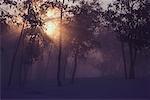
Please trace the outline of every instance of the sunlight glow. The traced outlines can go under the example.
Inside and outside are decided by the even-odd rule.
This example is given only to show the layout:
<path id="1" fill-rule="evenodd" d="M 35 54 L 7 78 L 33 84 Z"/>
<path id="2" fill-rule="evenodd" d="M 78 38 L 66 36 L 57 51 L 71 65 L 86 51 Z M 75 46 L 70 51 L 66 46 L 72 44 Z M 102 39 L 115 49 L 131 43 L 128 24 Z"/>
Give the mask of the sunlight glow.
<path id="1" fill-rule="evenodd" d="M 56 12 L 53 10 L 49 10 L 46 15 L 48 16 L 46 17 L 54 17 Z"/>
<path id="2" fill-rule="evenodd" d="M 52 38 L 56 37 L 56 36 L 59 32 L 59 26 L 58 22 L 49 21 L 45 23 L 45 30 L 44 30 L 49 37 Z"/>
<path id="3" fill-rule="evenodd" d="M 46 14 L 45 17 L 45 21 L 44 30 L 45 32 L 48 36 L 50 38 L 53 40 L 59 39 L 58 38 L 58 37 L 60 29 L 60 23 L 59 25 L 60 21 L 60 13 L 58 9 L 49 9 Z"/>
<path id="4" fill-rule="evenodd" d="M 59 18 L 60 16 L 60 10 L 57 8 L 51 8 L 53 9 L 49 9 L 46 14 L 47 17 L 50 18 Z"/>
<path id="5" fill-rule="evenodd" d="M 45 23 L 43 30 L 44 29 L 45 34 L 47 34 L 48 38 L 53 41 L 57 46 L 59 42 L 60 31 L 63 36 L 62 41 L 64 46 L 65 45 L 66 45 L 69 39 L 68 30 L 67 28 L 66 30 L 64 23 L 62 27 L 61 25 L 60 16 L 61 11 L 60 13 L 60 9 L 56 8 L 50 8 L 52 9 L 48 9 L 48 10 L 44 16 L 43 15 L 43 19 Z M 65 21 L 64 19 L 63 22 Z"/>

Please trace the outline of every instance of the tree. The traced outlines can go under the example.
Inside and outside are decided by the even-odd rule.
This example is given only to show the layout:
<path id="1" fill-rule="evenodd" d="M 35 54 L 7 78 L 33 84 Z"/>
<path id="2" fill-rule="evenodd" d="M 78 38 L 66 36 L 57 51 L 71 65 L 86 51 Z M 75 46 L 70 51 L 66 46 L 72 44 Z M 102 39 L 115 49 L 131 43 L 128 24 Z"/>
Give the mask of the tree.
<path id="1" fill-rule="evenodd" d="M 2 20 L 9 25 L 11 22 L 18 25 L 22 25 L 22 28 L 20 36 L 12 59 L 10 71 L 8 83 L 9 87 L 11 85 L 13 74 L 15 66 L 16 58 L 18 54 L 20 51 L 22 52 L 21 57 L 23 61 L 20 62 L 23 64 L 20 64 L 20 68 L 21 70 L 23 66 L 22 65 L 30 64 L 31 65 L 36 61 L 37 61 L 42 54 L 43 50 L 48 43 L 49 42 L 50 42 L 47 35 L 44 33 L 42 28 L 44 24 L 43 20 L 41 17 L 42 14 L 45 14 L 46 11 L 43 11 L 44 7 L 42 2 L 35 1 L 31 0 L 22 1 L 18 2 L 9 0 L 3 0 L 1 4 L 1 5 L 5 6 L 9 6 L 11 11 L 16 13 L 15 15 L 12 13 L 8 11 L 5 11 L 5 9 L 1 8 L 1 14 L 0 19 Z M 36 5 L 33 3 L 38 3 L 37 2 L 41 5 Z M 22 22 L 18 22 L 18 19 L 22 20 L 20 21 Z M 51 2 L 49 5 L 52 5 Z M 19 72 L 20 74 L 22 73 L 20 72 Z M 47 6 L 49 7 L 51 6 Z M 38 7 L 40 8 L 37 8 Z"/>
<path id="2" fill-rule="evenodd" d="M 71 49 L 71 53 L 74 59 L 74 65 L 73 69 L 71 82 L 74 83 L 75 78 L 78 64 L 78 58 L 83 58 L 87 56 L 88 52 L 89 52 L 94 49 L 99 47 L 100 45 L 97 40 L 95 33 L 97 28 L 99 27 L 100 23 L 100 18 L 99 20 L 101 8 L 99 2 L 95 0 L 90 3 L 89 2 L 81 1 L 79 6 L 73 6 L 70 10 L 70 11 L 73 15 L 73 16 L 70 22 L 69 21 L 70 26 L 68 27 L 72 28 L 70 30 L 71 35 L 70 44 L 69 44 Z"/>
<path id="3" fill-rule="evenodd" d="M 1 15 L 0 17 L 2 21 L 3 19 L 5 23 L 9 22 L 9 20 L 13 22 L 18 25 L 22 25 L 22 29 L 21 34 L 18 41 L 12 61 L 10 74 L 9 76 L 9 80 L 8 84 L 10 85 L 11 84 L 13 72 L 15 64 L 16 57 L 18 54 L 18 52 L 22 50 L 22 56 L 23 60 L 21 65 L 24 64 L 28 64 L 32 65 L 35 61 L 37 61 L 42 54 L 44 48 L 53 43 L 54 42 L 50 39 L 48 37 L 43 31 L 43 26 L 44 28 L 45 20 L 41 17 L 46 14 L 49 9 L 52 9 L 57 8 L 61 11 L 59 19 L 61 20 L 61 24 L 62 24 L 63 12 L 64 14 L 63 10 L 66 9 L 67 5 L 64 4 L 64 0 L 61 2 L 57 0 L 55 1 L 43 0 L 45 1 L 37 0 L 28 0 L 16 2 L 17 1 L 8 0 L 4 0 L 0 2 L 0 5 L 9 6 L 10 6 L 11 11 L 16 13 L 16 15 L 15 15 L 12 13 L 8 12 L 1 8 Z M 61 61 L 62 49 L 62 39 L 60 38 L 64 37 L 60 35 L 62 34 L 60 31 L 59 42 L 59 47 L 58 64 L 58 68 L 57 75 L 58 85 L 61 85 L 60 76 Z M 18 18 L 22 20 L 19 24 L 17 21 Z M 21 66 L 20 66 L 21 68 L 23 67 Z M 23 45 L 22 47 L 20 46 Z"/>
<path id="4" fill-rule="evenodd" d="M 129 57 L 130 61 L 129 70 L 129 79 L 135 79 L 135 64 L 138 52 L 142 52 L 143 49 L 149 49 L 150 43 L 150 38 L 149 33 L 150 35 L 150 30 L 147 28 L 150 24 L 150 19 L 149 15 L 150 15 L 149 3 L 145 0 L 116 0 L 114 3 L 109 5 L 107 10 L 104 13 L 104 18 L 106 19 L 107 23 L 107 25 L 111 26 L 113 29 L 117 34 L 117 36 L 120 41 L 122 45 L 122 52 L 124 61 L 125 71 L 125 75 L 127 79 L 126 64 L 126 59 L 125 55 L 124 44 L 127 44 L 129 49 Z"/>

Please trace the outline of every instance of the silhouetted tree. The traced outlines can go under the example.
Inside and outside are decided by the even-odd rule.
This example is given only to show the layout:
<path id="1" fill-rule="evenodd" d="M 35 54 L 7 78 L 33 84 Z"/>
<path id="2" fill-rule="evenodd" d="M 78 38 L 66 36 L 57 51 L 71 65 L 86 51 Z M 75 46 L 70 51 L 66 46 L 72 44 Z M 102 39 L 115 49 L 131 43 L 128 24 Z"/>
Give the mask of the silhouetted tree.
<path id="1" fill-rule="evenodd" d="M 43 9 L 44 8 L 42 5 L 43 3 L 39 5 L 34 5 L 35 2 L 38 2 L 33 0 L 19 1 L 19 2 L 8 0 L 3 0 L 1 3 L 2 6 L 3 4 L 4 9 L 2 7 L 0 10 L 1 12 L 0 19 L 9 24 L 9 22 L 13 22 L 13 23 L 18 25 L 22 25 L 22 28 L 20 36 L 13 56 L 12 59 L 10 71 L 8 85 L 10 85 L 11 84 L 15 65 L 16 56 L 17 56 L 19 51 L 22 50 L 23 53 L 22 58 L 20 69 L 22 69 L 22 65 L 27 64 L 31 64 L 38 60 L 38 59 L 42 54 L 42 52 L 48 42 L 50 42 L 47 35 L 43 32 L 42 28 L 44 24 L 43 20 L 41 17 L 42 14 L 44 14 Z M 4 6 L 9 6 L 11 11 L 17 14 L 14 14 L 8 11 L 5 11 L 5 7 Z M 22 22 L 18 22 L 18 19 L 22 20 L 20 21 Z M 41 7 L 37 9 L 37 6 L 39 6 Z M 19 73 L 21 73 L 20 71 Z"/>
<path id="2" fill-rule="evenodd" d="M 104 16 L 107 22 L 105 23 L 109 25 L 110 25 L 115 32 L 118 33 L 117 36 L 121 43 L 122 47 L 122 52 L 124 61 L 125 71 L 125 77 L 127 78 L 126 64 L 126 60 L 124 46 L 125 42 L 128 45 L 129 51 L 130 64 L 129 73 L 129 79 L 134 79 L 135 77 L 135 63 L 138 52 L 140 52 L 144 49 L 149 49 L 150 45 L 150 31 L 148 27 L 150 24 L 150 14 L 149 3 L 145 0 L 116 0 L 114 3 L 109 5 L 107 10 L 104 12 Z"/>
<path id="3" fill-rule="evenodd" d="M 22 60 L 23 60 L 21 65 L 24 64 L 32 64 L 39 59 L 39 58 L 42 54 L 44 47 L 51 43 L 48 42 L 53 42 L 52 40 L 48 38 L 48 37 L 43 31 L 43 26 L 45 23 L 44 19 L 41 16 L 47 13 L 47 10 L 55 8 L 57 8 L 61 11 L 59 19 L 61 20 L 61 22 L 62 24 L 63 12 L 64 14 L 63 10 L 68 6 L 63 4 L 65 0 L 63 0 L 63 2 L 58 1 L 60 0 L 52 1 L 48 0 L 44 1 L 38 0 L 32 0 L 18 1 L 18 2 L 10 0 L 4 0 L 0 2 L 0 5 L 9 6 L 10 6 L 10 10 L 14 11 L 15 15 L 14 14 L 9 12 L 10 11 L 5 11 L 5 9 L 0 8 L 1 13 L 0 18 L 0 20 L 2 20 L 7 23 L 9 19 L 10 20 L 17 25 L 22 25 L 21 35 L 20 36 L 17 45 L 15 49 L 15 52 L 12 59 L 11 67 L 8 84 L 10 85 L 11 83 L 13 72 L 14 69 L 16 56 L 18 55 L 19 50 L 22 50 Z M 60 38 L 64 37 L 60 35 L 62 34 L 60 31 L 59 46 L 58 65 L 57 78 L 59 86 L 61 84 L 60 79 L 61 58 L 62 52 L 62 39 Z M 23 21 L 19 23 L 18 23 L 17 18 L 21 19 Z M 25 46 L 20 46 L 23 45 Z"/>
<path id="4" fill-rule="evenodd" d="M 101 7 L 98 1 L 95 0 L 90 3 L 89 2 L 81 1 L 79 6 L 73 6 L 70 10 L 70 12 L 74 15 L 69 23 L 71 24 L 70 28 L 71 38 L 70 42 L 71 41 L 70 45 L 71 47 L 71 53 L 74 59 L 74 65 L 72 75 L 72 80 L 71 78 L 72 83 L 74 82 L 77 69 L 78 63 L 78 58 L 82 57 L 81 58 L 87 57 L 86 56 L 90 50 L 95 49 L 95 48 L 100 46 L 100 45 L 97 40 L 95 33 L 97 28 L 99 27 L 100 23 L 100 17 Z"/>

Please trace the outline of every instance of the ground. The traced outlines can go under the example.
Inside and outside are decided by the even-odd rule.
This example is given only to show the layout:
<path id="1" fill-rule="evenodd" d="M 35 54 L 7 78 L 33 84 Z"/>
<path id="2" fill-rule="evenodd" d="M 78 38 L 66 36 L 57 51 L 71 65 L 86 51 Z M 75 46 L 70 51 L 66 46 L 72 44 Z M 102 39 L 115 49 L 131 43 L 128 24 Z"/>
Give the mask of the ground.
<path id="1" fill-rule="evenodd" d="M 148 80 L 124 80 L 111 80 L 93 79 L 77 79 L 74 84 L 70 84 L 69 81 L 66 81 L 62 87 L 58 87 L 56 83 L 56 81 L 34 81 L 30 82 L 23 87 L 13 86 L 9 88 L 2 88 L 2 98 L 5 99 L 20 99 L 18 100 L 25 99 L 93 99 L 99 99 L 97 98 L 106 99 L 122 98 L 129 99 L 140 99 L 142 100 L 150 98 L 150 81 Z"/>

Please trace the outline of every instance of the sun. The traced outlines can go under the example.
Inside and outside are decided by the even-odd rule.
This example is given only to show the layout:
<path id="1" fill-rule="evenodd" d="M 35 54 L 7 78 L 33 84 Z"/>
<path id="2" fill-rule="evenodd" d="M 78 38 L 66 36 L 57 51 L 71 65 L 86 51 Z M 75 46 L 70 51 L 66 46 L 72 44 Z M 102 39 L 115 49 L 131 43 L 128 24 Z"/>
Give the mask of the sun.
<path id="1" fill-rule="evenodd" d="M 47 34 L 49 38 L 54 39 L 56 39 L 58 37 L 60 29 L 60 13 L 58 9 L 49 9 L 45 15 L 45 19 L 44 17 L 45 21 L 44 30 L 46 34 Z"/>
<path id="2" fill-rule="evenodd" d="M 44 30 L 49 37 L 52 38 L 56 37 L 56 36 L 59 32 L 59 27 L 58 22 L 54 21 L 48 21 L 47 23 L 46 21 L 44 28 L 45 26 L 45 30 Z"/>

